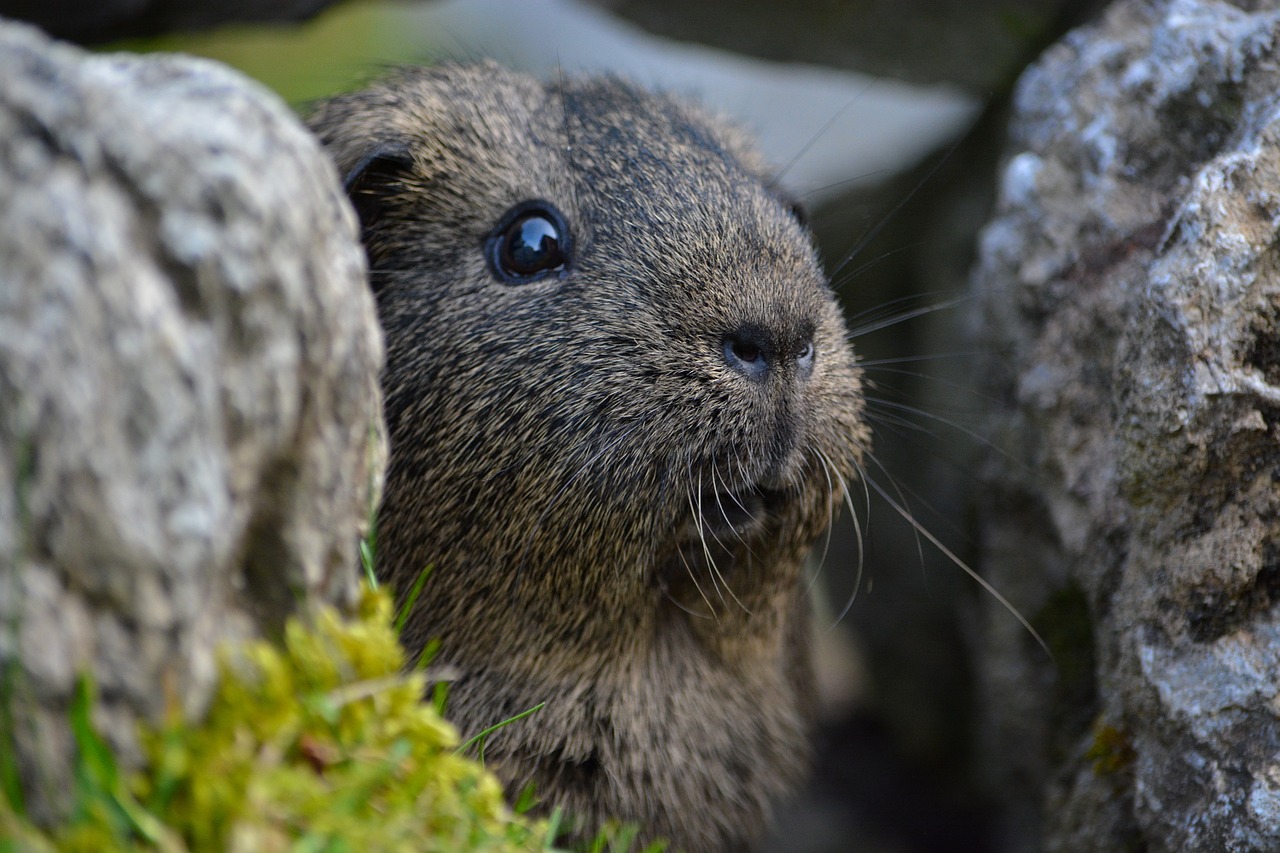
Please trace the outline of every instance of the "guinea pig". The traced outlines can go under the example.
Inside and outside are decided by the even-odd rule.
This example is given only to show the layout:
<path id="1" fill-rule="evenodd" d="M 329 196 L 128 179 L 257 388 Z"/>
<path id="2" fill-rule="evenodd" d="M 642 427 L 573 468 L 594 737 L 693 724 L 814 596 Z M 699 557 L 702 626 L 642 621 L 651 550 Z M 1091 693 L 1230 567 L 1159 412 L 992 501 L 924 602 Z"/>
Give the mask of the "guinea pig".
<path id="1" fill-rule="evenodd" d="M 337 163 L 360 219 L 387 349 L 383 383 L 391 455 L 378 523 L 378 575 L 403 595 L 428 565 L 434 570 L 403 631 L 410 650 L 439 637 L 438 661 L 455 671 L 447 715 L 465 732 L 476 732 L 545 702 L 539 712 L 502 728 L 487 743 L 486 760 L 514 793 L 532 782 L 545 807 L 560 806 L 588 833 L 609 817 L 638 822 L 644 835 L 693 852 L 743 849 L 766 830 L 774 803 L 798 785 L 806 769 L 813 704 L 803 560 L 840 505 L 869 445 L 861 378 L 841 314 L 805 226 L 744 133 L 681 99 L 647 92 L 616 79 L 568 79 L 545 84 L 489 63 L 400 70 L 367 89 L 322 102 L 308 120 Z"/>

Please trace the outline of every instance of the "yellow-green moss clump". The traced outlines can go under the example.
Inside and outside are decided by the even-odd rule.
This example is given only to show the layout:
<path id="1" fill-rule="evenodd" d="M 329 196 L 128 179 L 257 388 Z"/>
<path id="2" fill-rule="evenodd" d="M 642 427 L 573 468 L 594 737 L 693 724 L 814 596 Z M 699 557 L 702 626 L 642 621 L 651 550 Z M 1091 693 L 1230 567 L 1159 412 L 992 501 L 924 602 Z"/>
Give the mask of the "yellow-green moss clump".
<path id="1" fill-rule="evenodd" d="M 379 851 L 524 851 L 552 849 L 555 831 L 548 823 L 516 814 L 505 804 L 501 784 L 478 763 L 458 754 L 459 735 L 423 697 L 424 676 L 404 673 L 404 654 L 391 624 L 391 602 L 384 592 L 365 591 L 355 620 L 345 620 L 330 608 L 287 625 L 283 648 L 259 640 L 224 655 L 219 686 L 204 719 L 194 723 L 176 713 L 164 726 L 142 733 L 148 768 L 128 778 L 117 772 L 112 756 L 88 725 L 88 693 L 71 718 L 80 750 L 75 813 L 67 825 L 47 834 L 35 832 L 0 795 L 0 850 L 123 851 L 290 851 L 294 853 L 373 853 Z"/>

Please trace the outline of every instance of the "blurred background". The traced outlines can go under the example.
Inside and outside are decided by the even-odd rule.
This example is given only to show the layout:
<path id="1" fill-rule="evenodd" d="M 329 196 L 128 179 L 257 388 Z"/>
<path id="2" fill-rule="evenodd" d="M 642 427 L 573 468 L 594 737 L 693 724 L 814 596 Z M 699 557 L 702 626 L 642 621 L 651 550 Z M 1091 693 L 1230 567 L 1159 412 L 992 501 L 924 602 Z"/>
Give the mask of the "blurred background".
<path id="1" fill-rule="evenodd" d="M 767 851 L 898 853 L 1001 850 L 1002 809 L 984 793 L 981 755 L 975 755 L 973 694 L 968 652 L 980 587 L 915 528 L 924 527 L 967 563 L 975 545 L 969 537 L 970 502 L 983 452 L 982 400 L 973 377 L 981 347 L 967 335 L 966 280 L 977 233 L 992 207 L 1009 94 L 1020 71 L 1053 41 L 1099 12 L 1104 3 L 1058 0 L 803 0 L 790 3 L 669 0 L 451 0 L 415 3 L 347 2 L 303 23 L 211 26 L 218 13 L 176 23 L 191 34 L 121 40 L 120 35 L 176 25 L 59 19 L 56 3 L 31 14 L 49 30 L 109 49 L 175 50 L 217 58 L 264 82 L 302 112 L 309 100 L 356 86 L 393 64 L 487 57 L 540 76 L 606 71 L 693 97 L 753 131 L 789 189 L 802 200 L 868 371 L 875 446 L 865 493 L 854 496 L 861 536 L 847 517 L 836 526 L 818 574 L 825 601 L 819 624 L 825 711 L 816 772 L 807 794 L 788 808 Z M 308 16 L 315 0 L 304 0 L 286 15 Z M 263 6 L 243 15 L 271 15 Z"/>

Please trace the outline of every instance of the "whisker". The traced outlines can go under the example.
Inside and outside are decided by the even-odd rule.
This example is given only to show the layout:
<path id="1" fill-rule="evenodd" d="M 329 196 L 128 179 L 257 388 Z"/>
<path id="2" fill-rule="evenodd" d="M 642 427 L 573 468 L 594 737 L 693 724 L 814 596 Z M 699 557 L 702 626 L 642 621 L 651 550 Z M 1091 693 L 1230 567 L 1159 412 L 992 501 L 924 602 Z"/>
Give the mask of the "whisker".
<path id="1" fill-rule="evenodd" d="M 732 524 L 729 520 L 720 497 L 720 493 L 714 489 L 714 485 L 716 477 L 714 463 L 712 469 L 713 491 L 716 500 L 717 508 L 722 516 L 732 530 Z M 714 529 L 708 529 L 708 532 L 718 547 L 724 550 L 729 550 L 725 544 L 716 533 Z M 701 510 L 701 497 L 698 505 Z"/>
<path id="2" fill-rule="evenodd" d="M 930 383 L 947 388 L 960 391 L 977 400 L 989 403 L 999 403 L 996 399 L 988 395 L 980 393 L 969 385 L 919 371 L 906 370 L 889 367 L 873 366 L 870 371 L 880 374 L 885 373 L 904 376 Z M 889 386 L 879 385 L 882 390 L 895 390 L 901 393 L 900 389 L 893 389 Z"/>
<path id="3" fill-rule="evenodd" d="M 945 513 L 938 510 L 922 493 L 903 482 L 902 478 L 893 478 L 895 489 L 906 505 L 906 497 L 910 497 L 917 506 L 922 506 L 933 520 L 932 524 L 936 530 L 938 524 L 942 524 L 954 534 L 962 538 L 968 538 L 968 533 L 962 526 Z M 883 465 L 876 461 L 882 471 L 888 476 L 888 472 Z"/>
<path id="4" fill-rule="evenodd" d="M 923 241 L 909 244 L 888 250 L 850 270 L 842 272 L 837 280 L 833 275 L 832 286 L 839 288 L 857 279 L 859 275 L 873 268 L 889 258 L 907 251 L 920 248 L 928 244 Z"/>
<path id="5" fill-rule="evenodd" d="M 781 181 L 785 176 L 800 160 L 835 124 L 866 92 L 874 84 L 879 81 L 875 78 L 870 78 L 858 92 L 854 95 L 817 130 L 811 137 L 774 176 L 774 181 Z"/>
<path id="6" fill-rule="evenodd" d="M 986 351 L 965 351 L 961 350 L 921 355 L 859 360 L 858 366 L 864 368 L 879 368 L 885 365 L 920 362 L 938 360 L 948 360 L 989 355 Z M 923 377 L 927 377 L 927 374 L 918 374 Z"/>
<path id="7" fill-rule="evenodd" d="M 701 472 L 698 476 L 698 486 L 696 492 L 696 504 L 693 491 L 689 492 L 690 506 L 699 540 L 708 564 L 712 563 L 709 547 L 706 540 L 702 514 L 702 493 Z M 711 577 L 716 594 L 722 604 L 726 604 L 723 593 L 720 589 L 718 578 L 718 574 L 712 572 Z M 686 459 L 686 463 L 689 468 L 689 483 L 692 488 L 693 480 L 691 466 L 692 462 Z"/>
<path id="8" fill-rule="evenodd" d="M 843 492 L 845 503 L 849 510 L 852 522 L 854 526 L 858 552 L 858 558 L 854 581 L 851 592 L 842 609 L 833 622 L 832 631 L 847 615 L 856 599 L 862 583 L 865 565 L 865 549 L 863 528 L 853 504 L 851 494 L 843 477 L 836 469 L 835 474 Z M 867 485 L 868 480 L 865 470 L 861 464 L 855 462 L 855 466 L 863 483 L 864 495 L 869 511 L 870 503 L 870 495 Z"/>
<path id="9" fill-rule="evenodd" d="M 972 478 L 971 465 L 962 459 L 964 453 L 948 453 L 940 451 L 940 445 L 948 446 L 940 432 L 908 417 L 868 409 L 864 415 L 868 422 L 874 425 L 877 433 L 895 436 L 902 444 L 902 449 L 908 451 L 913 449 L 928 456 L 948 469 L 966 478 Z M 1026 464 L 980 436 L 972 435 L 976 442 L 989 448 L 1004 458 L 1019 471 L 1027 471 Z M 937 511 L 929 507 L 935 516 L 957 532 L 961 531 L 961 527 L 949 519 L 948 514 Z M 930 506 L 917 491 L 903 485 L 894 478 L 899 487 L 906 490 L 915 500 Z M 938 419 L 930 413 L 921 411 L 916 413 L 927 418 Z"/>
<path id="10" fill-rule="evenodd" d="M 717 487 L 717 467 L 713 461 L 711 472 L 712 486 L 716 499 L 716 503 L 722 517 L 730 529 L 733 530 L 733 525 L 723 504 L 722 493 Z M 718 544 L 724 547 L 724 545 L 713 531 L 712 535 L 716 540 Z M 735 533 L 735 535 L 741 543 L 741 536 Z M 740 507 L 745 511 L 745 507 L 742 507 L 740 502 L 738 502 Z"/>
<path id="11" fill-rule="evenodd" d="M 727 580 L 721 572 L 711 552 L 702 523 L 702 476 L 699 472 L 698 486 L 699 484 L 697 525 L 704 554 L 713 577 L 719 579 L 718 591 L 721 583 L 732 600 L 748 615 L 752 612 L 738 599 Z M 712 530 L 711 536 L 721 548 L 725 547 Z M 722 595 L 720 600 L 725 603 Z M 712 469 L 714 473 L 714 459 Z"/>
<path id="12" fill-rule="evenodd" d="M 933 177 L 943 164 L 948 161 L 960 143 L 958 139 L 927 171 L 921 179 L 888 213 L 883 216 L 878 224 L 866 231 L 841 262 L 831 273 L 831 277 L 835 279 L 842 269 L 878 235 L 887 225 L 916 195 Z"/>
<path id="13" fill-rule="evenodd" d="M 876 412 L 868 410 L 864 415 L 866 420 L 877 427 L 877 432 L 882 433 L 887 432 L 904 439 L 907 433 L 922 433 L 938 441 L 941 437 L 927 426 L 904 416 L 885 412 Z"/>
<path id="14" fill-rule="evenodd" d="M 908 304 L 920 304 L 924 307 L 935 304 L 935 300 L 946 298 L 952 298 L 955 294 L 951 291 L 931 291 L 919 293 L 911 293 L 888 300 L 848 315 L 846 320 L 851 324 L 855 324 L 873 317 L 879 318 L 897 316 L 899 307 Z"/>
<path id="15" fill-rule="evenodd" d="M 885 476 L 898 494 L 900 504 L 895 504 L 890 500 L 891 506 L 903 506 L 910 512 L 907 500 L 898 481 L 879 459 L 872 455 L 868 457 Z M 921 537 L 922 527 L 916 526 L 913 534 L 917 552 L 918 560 L 923 575 L 925 562 Z M 863 473 L 867 483 L 882 495 L 886 492 L 868 476 L 869 474 L 864 467 Z M 914 514 L 912 513 L 910 519 L 914 523 Z"/>
<path id="16" fill-rule="evenodd" d="M 953 429 L 996 453 L 1008 461 L 1016 463 L 1021 467 L 1021 463 L 986 437 L 952 419 L 930 412 L 918 407 L 877 397 L 866 397 L 868 408 L 867 413 L 869 418 L 886 417 L 885 413 L 877 413 L 872 410 L 879 407 L 918 416 L 941 424 Z M 909 426 L 930 434 L 923 426 L 904 419 L 900 425 Z"/>
<path id="17" fill-rule="evenodd" d="M 806 199 L 846 185 L 864 182 L 871 178 L 891 175 L 894 170 L 882 167 L 857 174 L 848 178 L 811 189 L 801 194 L 801 199 Z"/>
<path id="18" fill-rule="evenodd" d="M 721 499 L 721 492 L 717 490 L 716 495 L 721 514 L 727 524 L 734 533 L 735 537 L 751 557 L 756 557 L 749 544 L 735 528 L 728 516 Z M 729 484 L 725 483 L 726 491 L 740 509 L 753 520 L 755 519 L 749 508 L 745 506 L 735 493 L 727 488 Z M 716 471 L 714 465 L 712 469 L 713 488 L 715 484 Z M 738 464 L 741 471 L 740 460 Z"/>
<path id="19" fill-rule="evenodd" d="M 577 174 L 574 163 L 574 144 L 569 109 L 567 88 L 565 82 L 564 70 L 557 50 L 556 66 L 560 93 L 560 103 L 563 127 L 566 143 L 564 148 L 571 199 L 575 209 L 581 212 L 582 208 L 578 200 Z"/>
<path id="20" fill-rule="evenodd" d="M 918 521 L 910 511 L 897 501 L 878 483 L 873 480 L 867 479 L 871 486 L 898 514 L 912 526 L 918 535 L 925 538 L 955 565 L 963 571 L 1001 604 L 1029 633 L 1052 661 L 1054 657 L 1046 642 L 1025 617 L 989 582 L 956 555 Z"/>
<path id="21" fill-rule="evenodd" d="M 829 551 L 832 534 L 833 519 L 827 523 L 824 539 L 824 544 L 821 555 L 817 562 L 818 571 L 814 572 L 806 588 L 806 596 L 810 593 L 825 564 Z M 828 515 L 833 516 L 831 496 L 834 492 L 835 486 L 833 481 L 829 464 L 827 459 L 820 449 L 811 447 L 811 451 L 819 461 L 826 479 L 828 488 Z"/>
<path id="22" fill-rule="evenodd" d="M 737 467 L 740 481 L 744 483 L 750 483 L 751 479 L 748 475 L 746 466 L 741 457 L 735 457 L 734 461 Z"/>
<path id="23" fill-rule="evenodd" d="M 833 481 L 834 464 L 826 453 L 819 448 L 815 448 L 813 452 L 822 467 L 827 486 L 828 513 L 833 517 L 839 506 L 838 502 L 832 498 L 835 494 L 838 482 L 843 489 L 843 482 L 838 473 L 835 473 L 835 480 Z M 828 525 L 828 532 L 827 543 L 824 547 L 824 559 L 830 542 L 830 525 Z"/>
<path id="24" fill-rule="evenodd" d="M 671 595 L 669 591 L 664 586 L 663 591 L 664 598 L 683 612 L 693 617 L 703 619 L 711 619 L 715 618 L 714 611 L 706 600 L 705 596 L 702 596 L 705 603 L 707 603 L 710 613 L 699 613 L 684 605 Z M 692 571 L 688 566 L 687 561 L 685 561 L 685 565 L 692 578 Z M 695 585 L 701 596 L 701 589 L 697 585 L 695 579 Z M 683 554 L 681 555 L 682 562 L 684 560 Z"/>
<path id="25" fill-rule="evenodd" d="M 688 561 L 681 547 L 677 553 L 688 575 L 699 595 L 707 606 L 708 614 L 702 617 L 713 619 L 719 624 L 719 619 L 717 611 L 704 592 L 697 578 L 696 573 Z M 690 609 L 683 606 L 678 602 L 674 602 L 684 611 L 695 615 L 699 615 Z M 676 601 L 668 595 L 671 600 Z"/>
<path id="26" fill-rule="evenodd" d="M 950 309 L 971 299 L 971 296 L 964 295 L 955 297 L 896 315 L 874 322 L 867 323 L 861 326 L 851 327 L 848 336 L 850 340 L 924 316 L 938 311 Z"/>

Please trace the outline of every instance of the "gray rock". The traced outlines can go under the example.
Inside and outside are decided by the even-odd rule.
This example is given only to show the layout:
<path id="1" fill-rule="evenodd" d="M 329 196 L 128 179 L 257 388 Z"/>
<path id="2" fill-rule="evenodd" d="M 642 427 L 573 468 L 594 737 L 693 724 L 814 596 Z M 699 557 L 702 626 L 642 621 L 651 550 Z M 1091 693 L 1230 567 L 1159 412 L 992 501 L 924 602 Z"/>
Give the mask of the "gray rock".
<path id="1" fill-rule="evenodd" d="M 17 717 L 16 745 L 34 814 L 48 817 L 68 787 L 66 709 L 79 673 L 91 672 L 101 695 L 99 722 L 124 756 L 134 756 L 134 722 L 176 702 L 194 711 L 207 699 L 221 642 L 273 631 L 302 603 L 347 600 L 356 581 L 356 550 L 382 470 L 382 426 L 376 379 L 382 349 L 354 224 L 331 167 L 315 142 L 275 96 L 214 63 L 178 57 L 93 56 L 46 40 L 28 27 L 4 24 L 0 29 L 0 671 L 7 672 L 5 695 Z"/>
<path id="2" fill-rule="evenodd" d="M 1003 456 L 991 461 L 984 519 L 984 571 L 1046 637 L 1054 661 L 996 604 L 988 608 L 979 656 L 988 719 L 985 754 L 1008 810 L 1006 828 L 1012 850 L 1248 851 L 1280 849 L 1280 240 L 1280 12 L 1271 4 L 1165 0 L 1116 3 L 1097 24 L 1074 33 L 1046 53 L 1021 79 L 998 215 L 987 225 L 973 282 L 995 352 L 993 391 L 1003 403 L 993 423 Z"/>

